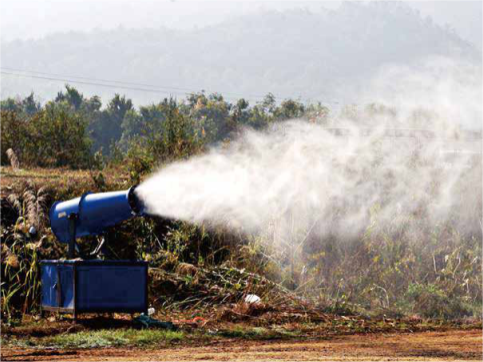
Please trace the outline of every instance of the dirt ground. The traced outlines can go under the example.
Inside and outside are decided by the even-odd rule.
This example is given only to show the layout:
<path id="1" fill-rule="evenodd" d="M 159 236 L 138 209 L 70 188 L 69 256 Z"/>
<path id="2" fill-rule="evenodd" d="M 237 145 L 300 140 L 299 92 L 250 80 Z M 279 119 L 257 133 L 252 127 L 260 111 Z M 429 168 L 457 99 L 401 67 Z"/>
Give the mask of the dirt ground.
<path id="1" fill-rule="evenodd" d="M 356 361 L 452 361 L 483 360 L 482 343 L 482 331 L 477 329 L 471 330 L 453 330 L 441 332 L 426 332 L 395 334 L 378 334 L 339 336 L 326 340 L 294 341 L 238 341 L 229 340 L 217 341 L 206 346 L 196 347 L 179 346 L 162 349 L 128 349 L 108 348 L 77 350 L 20 349 L 2 348 L 2 361 L 201 361 Z"/>

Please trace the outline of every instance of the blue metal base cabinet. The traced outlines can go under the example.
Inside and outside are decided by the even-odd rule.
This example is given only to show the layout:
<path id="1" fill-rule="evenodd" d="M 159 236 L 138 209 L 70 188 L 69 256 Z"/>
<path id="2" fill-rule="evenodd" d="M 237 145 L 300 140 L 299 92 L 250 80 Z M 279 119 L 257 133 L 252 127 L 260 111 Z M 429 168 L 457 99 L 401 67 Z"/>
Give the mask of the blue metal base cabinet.
<path id="1" fill-rule="evenodd" d="M 147 312 L 148 304 L 148 266 L 146 262 L 140 261 L 113 261 L 91 260 L 43 260 L 41 264 L 42 293 L 41 298 L 42 310 L 56 312 L 72 313 L 75 319 L 79 313 L 96 313 L 111 312 L 124 313 Z"/>

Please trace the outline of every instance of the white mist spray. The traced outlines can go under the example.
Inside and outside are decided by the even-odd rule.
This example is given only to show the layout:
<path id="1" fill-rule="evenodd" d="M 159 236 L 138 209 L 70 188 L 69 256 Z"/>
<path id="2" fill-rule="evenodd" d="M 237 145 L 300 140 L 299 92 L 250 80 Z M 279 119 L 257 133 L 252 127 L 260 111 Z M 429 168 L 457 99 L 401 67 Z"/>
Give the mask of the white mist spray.
<path id="1" fill-rule="evenodd" d="M 276 124 L 262 132 L 247 130 L 228 146 L 213 148 L 206 154 L 166 166 L 142 184 L 137 191 L 151 213 L 197 223 L 206 223 L 238 229 L 246 233 L 265 233 L 270 229 L 281 238 L 300 229 L 302 239 L 307 233 L 355 236 L 369 226 L 371 213 L 376 208 L 380 222 L 390 221 L 402 214 L 424 219 L 430 228 L 448 220 L 466 229 L 481 217 L 481 140 L 459 130 L 480 127 L 481 123 L 481 89 L 481 68 L 440 60 L 421 65 L 416 73 L 413 69 L 397 67 L 384 70 L 386 83 L 380 75 L 373 84 L 371 92 L 379 105 L 352 112 L 343 111 L 339 116 L 313 122 L 294 120 Z"/>

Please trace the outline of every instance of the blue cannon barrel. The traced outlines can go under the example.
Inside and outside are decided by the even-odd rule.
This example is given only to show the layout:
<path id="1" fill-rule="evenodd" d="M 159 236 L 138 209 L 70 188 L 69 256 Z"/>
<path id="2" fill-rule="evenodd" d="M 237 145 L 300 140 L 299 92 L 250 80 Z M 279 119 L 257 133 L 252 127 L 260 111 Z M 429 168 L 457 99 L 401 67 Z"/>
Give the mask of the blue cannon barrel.
<path id="1" fill-rule="evenodd" d="M 142 216 L 144 213 L 144 206 L 134 192 L 136 185 L 128 190 L 115 192 L 97 193 L 87 193 L 77 198 L 67 201 L 54 203 L 49 212 L 51 228 L 54 234 L 60 242 L 69 243 L 73 235 L 75 239 L 80 237 L 92 235 L 98 235 L 104 232 L 106 228 L 113 226 L 135 216 Z M 72 227 L 72 220 L 75 219 L 75 227 Z"/>

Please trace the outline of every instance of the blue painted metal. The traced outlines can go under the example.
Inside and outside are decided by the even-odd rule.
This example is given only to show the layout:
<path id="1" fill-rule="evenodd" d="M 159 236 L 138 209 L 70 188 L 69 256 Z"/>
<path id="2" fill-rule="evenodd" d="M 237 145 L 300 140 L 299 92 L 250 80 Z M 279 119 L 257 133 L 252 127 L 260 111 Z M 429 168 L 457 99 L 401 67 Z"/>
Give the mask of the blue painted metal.
<path id="1" fill-rule="evenodd" d="M 41 262 L 42 294 L 41 303 L 43 310 L 68 312 L 73 314 L 93 312 L 126 312 L 130 313 L 139 312 L 147 312 L 148 303 L 147 290 L 147 263 L 142 261 L 113 261 L 91 260 L 46 260 Z"/>
<path id="2" fill-rule="evenodd" d="M 41 262 L 42 298 L 42 310 L 73 313 L 75 319 L 78 313 L 87 312 L 143 312 L 147 313 L 148 300 L 147 285 L 147 263 L 142 261 L 112 261 L 75 259 L 77 260 L 49 260 Z M 69 243 L 69 259 L 74 257 L 75 239 L 85 236 L 102 234 L 106 229 L 133 217 L 143 215 L 145 209 L 143 204 L 136 195 L 135 186 L 125 191 L 101 193 L 87 193 L 78 198 L 62 202 L 56 202 L 50 210 L 50 217 L 51 229 L 60 242 Z"/>
<path id="3" fill-rule="evenodd" d="M 145 299 L 146 279 L 146 265 L 112 265 L 99 263 L 99 265 L 79 265 L 77 270 L 78 272 L 78 284 L 77 295 L 78 309 L 82 311 L 92 311 L 106 310 L 104 311 L 126 310 L 145 311 L 147 303 Z"/>
<path id="4" fill-rule="evenodd" d="M 42 289 L 42 297 L 41 295 L 42 306 L 66 308 L 74 308 L 74 297 L 73 264 L 66 263 L 62 264 L 45 264 L 42 263 L 41 271 Z"/>
<path id="5" fill-rule="evenodd" d="M 67 201 L 54 203 L 49 212 L 51 228 L 58 240 L 65 243 L 69 243 L 74 235 L 75 239 L 80 237 L 92 235 L 98 235 L 104 232 L 106 228 L 113 226 L 134 216 L 140 215 L 144 215 L 144 207 L 142 203 L 136 196 L 134 192 L 135 186 L 128 190 L 115 192 L 97 193 L 87 193 L 80 197 Z M 74 230 L 71 229 L 72 217 L 76 217 Z"/>

